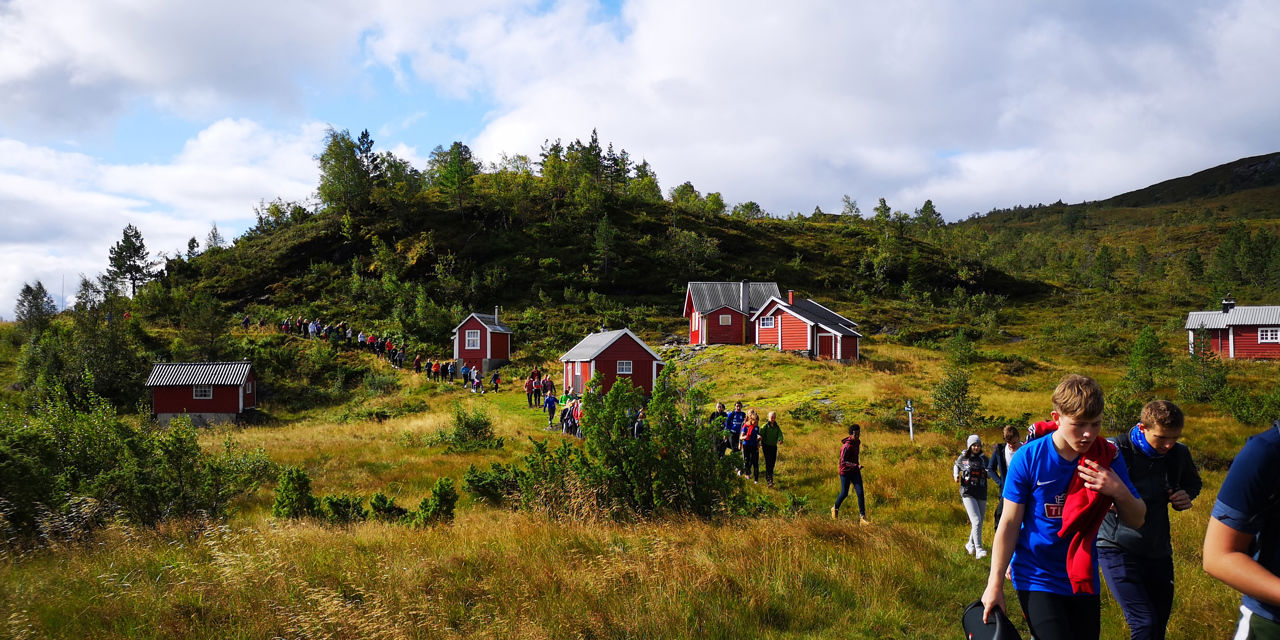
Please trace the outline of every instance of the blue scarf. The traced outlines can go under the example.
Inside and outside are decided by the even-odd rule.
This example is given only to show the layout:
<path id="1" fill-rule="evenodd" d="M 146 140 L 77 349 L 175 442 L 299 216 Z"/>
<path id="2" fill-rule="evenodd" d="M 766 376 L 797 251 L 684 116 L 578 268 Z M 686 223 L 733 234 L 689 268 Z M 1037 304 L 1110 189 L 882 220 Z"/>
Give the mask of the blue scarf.
<path id="1" fill-rule="evenodd" d="M 1132 444 L 1141 452 L 1146 456 L 1150 458 L 1163 458 L 1165 454 L 1159 454 L 1150 444 L 1145 437 L 1141 429 L 1141 422 L 1132 428 L 1129 435 Z"/>

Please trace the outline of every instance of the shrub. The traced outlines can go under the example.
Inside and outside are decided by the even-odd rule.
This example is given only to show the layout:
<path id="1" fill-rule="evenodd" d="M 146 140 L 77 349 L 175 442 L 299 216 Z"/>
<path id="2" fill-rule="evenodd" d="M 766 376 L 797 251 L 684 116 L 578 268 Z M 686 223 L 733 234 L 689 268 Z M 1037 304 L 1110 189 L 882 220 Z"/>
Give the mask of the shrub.
<path id="1" fill-rule="evenodd" d="M 299 518 L 313 514 L 316 509 L 316 502 L 311 493 L 309 476 L 301 468 L 291 466 L 285 468 L 280 474 L 276 490 L 276 495 L 272 510 L 273 517 L 282 518 Z"/>
<path id="2" fill-rule="evenodd" d="M 470 465 L 464 475 L 464 489 L 476 499 L 494 505 L 499 505 L 519 492 L 519 478 L 514 465 L 508 466 L 497 463 L 492 463 L 488 471 L 482 471 L 474 465 Z"/>
<path id="3" fill-rule="evenodd" d="M 944 378 L 933 387 L 931 394 L 932 403 L 937 414 L 937 423 L 935 427 L 943 432 L 959 437 L 971 432 L 974 425 L 979 405 L 979 398 L 971 393 L 969 372 L 963 367 L 949 364 L 945 370 Z"/>
<path id="4" fill-rule="evenodd" d="M 1179 359 L 1175 366 L 1176 387 L 1180 396 L 1184 401 L 1199 402 L 1206 402 L 1214 398 L 1217 393 L 1227 385 L 1226 367 L 1219 357 L 1210 350 L 1206 332 L 1196 331 L 1191 353 L 1185 358 Z"/>
<path id="5" fill-rule="evenodd" d="M 449 452 L 462 452 L 483 449 L 497 449 L 503 446 L 503 439 L 495 437 L 491 419 L 485 410 L 477 408 L 469 412 L 459 403 L 455 402 L 453 426 L 449 448 Z"/>
<path id="6" fill-rule="evenodd" d="M 340 494 L 336 495 L 326 495 L 321 498 L 319 515 L 330 524 L 347 525 L 366 520 L 369 513 L 363 508 L 363 497 L 356 495 Z"/>
<path id="7" fill-rule="evenodd" d="M 438 523 L 447 523 L 452 522 L 456 503 L 459 497 L 455 489 L 453 479 L 446 477 L 442 477 L 437 480 L 430 495 L 422 500 L 419 505 L 418 510 L 413 516 L 413 523 L 417 526 L 428 526 Z"/>
<path id="8" fill-rule="evenodd" d="M 374 518 L 377 520 L 388 522 L 398 522 L 408 514 L 408 510 L 396 505 L 394 498 L 389 498 L 381 492 L 377 492 L 370 500 L 370 509 Z"/>

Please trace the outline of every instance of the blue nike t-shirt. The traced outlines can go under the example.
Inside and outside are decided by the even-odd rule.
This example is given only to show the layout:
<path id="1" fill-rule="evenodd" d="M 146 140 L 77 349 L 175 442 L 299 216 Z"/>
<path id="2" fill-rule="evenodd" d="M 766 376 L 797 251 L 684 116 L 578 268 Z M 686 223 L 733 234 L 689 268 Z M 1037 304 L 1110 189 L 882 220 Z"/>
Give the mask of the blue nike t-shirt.
<path id="1" fill-rule="evenodd" d="M 1257 536 L 1258 542 L 1254 559 L 1271 573 L 1280 576 L 1280 512 L 1275 507 L 1280 504 L 1280 453 L 1280 427 L 1273 427 L 1267 431 L 1249 438 L 1232 463 L 1219 491 L 1211 516 L 1236 531 Z M 1268 604 L 1244 595 L 1242 604 L 1255 614 L 1274 622 L 1280 622 L 1280 606 Z"/>
<path id="2" fill-rule="evenodd" d="M 746 417 L 746 413 L 741 411 L 732 411 L 727 414 L 726 427 L 728 430 L 735 434 L 740 434 Z"/>
<path id="3" fill-rule="evenodd" d="M 1013 584 L 1016 590 L 1045 592 L 1062 595 L 1074 595 L 1067 572 L 1066 559 L 1069 539 L 1060 538 L 1057 532 L 1061 529 L 1063 508 L 1070 483 L 1076 472 L 1078 460 L 1067 460 L 1058 453 L 1051 437 L 1042 437 L 1024 445 L 1015 452 L 1006 475 L 1003 498 L 1025 506 L 1023 520 L 1011 564 Z M 1117 455 L 1110 466 L 1136 498 L 1139 493 L 1131 481 L 1122 456 Z M 1100 593 L 1095 546 L 1093 576 L 1095 593 Z"/>

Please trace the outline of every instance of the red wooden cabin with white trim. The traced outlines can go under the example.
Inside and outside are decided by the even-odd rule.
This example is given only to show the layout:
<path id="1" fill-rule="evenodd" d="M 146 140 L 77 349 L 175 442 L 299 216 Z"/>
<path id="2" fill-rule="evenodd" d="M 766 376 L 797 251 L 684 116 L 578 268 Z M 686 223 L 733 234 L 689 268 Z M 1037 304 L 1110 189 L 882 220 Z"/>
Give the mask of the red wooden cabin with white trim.
<path id="1" fill-rule="evenodd" d="M 152 390 L 152 413 L 158 423 L 167 424 L 174 417 L 185 414 L 190 417 L 194 425 L 238 421 L 246 412 L 256 407 L 256 376 L 249 361 L 230 362 L 154 363 L 145 386 Z"/>
<path id="2" fill-rule="evenodd" d="M 579 394 L 583 392 L 594 375 L 598 373 L 603 376 L 602 393 L 607 393 L 617 379 L 626 377 L 646 395 L 652 395 L 654 382 L 665 364 L 654 351 L 632 332 L 625 329 L 590 334 L 561 357 L 563 373 L 563 388 Z"/>
<path id="3" fill-rule="evenodd" d="M 1195 335 L 1198 330 L 1204 333 L 1211 351 L 1227 358 L 1271 359 L 1280 358 L 1280 306 L 1236 306 L 1233 299 L 1224 299 L 1221 311 L 1204 311 L 1190 312 L 1185 325 L 1188 335 L 1188 350 L 1195 349 Z"/>
<path id="4" fill-rule="evenodd" d="M 754 325 L 748 320 L 767 300 L 780 295 L 777 283 L 740 281 L 742 282 L 689 282 L 687 286 L 683 315 L 689 319 L 690 344 L 750 344 L 754 342 Z"/>
<path id="5" fill-rule="evenodd" d="M 461 322 L 454 330 L 453 336 L 454 360 L 459 362 L 459 369 L 463 363 L 473 368 L 480 367 L 482 373 L 486 374 L 491 370 L 510 361 L 512 330 L 498 320 L 497 309 L 493 315 L 473 313 Z"/>
<path id="6" fill-rule="evenodd" d="M 857 361 L 860 356 L 860 333 L 856 331 L 857 324 L 811 299 L 796 299 L 793 291 L 789 290 L 785 301 L 776 297 L 769 300 L 750 320 L 754 324 L 755 342 L 756 346 L 768 346 L 784 351 L 806 352 L 810 357 L 842 361 Z"/>

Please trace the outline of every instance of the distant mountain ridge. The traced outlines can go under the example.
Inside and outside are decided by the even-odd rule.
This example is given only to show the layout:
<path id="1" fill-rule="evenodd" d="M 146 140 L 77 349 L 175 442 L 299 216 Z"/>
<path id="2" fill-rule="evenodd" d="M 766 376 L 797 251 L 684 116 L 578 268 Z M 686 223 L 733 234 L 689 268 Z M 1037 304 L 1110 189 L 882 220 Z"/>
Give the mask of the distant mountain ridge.
<path id="1" fill-rule="evenodd" d="M 1185 176 L 1168 180 L 1137 190 L 1129 192 L 1104 200 L 1101 204 L 1120 207 L 1140 207 L 1175 203 L 1192 199 L 1217 197 L 1256 188 L 1280 185 L 1280 152 L 1245 158 Z"/>

